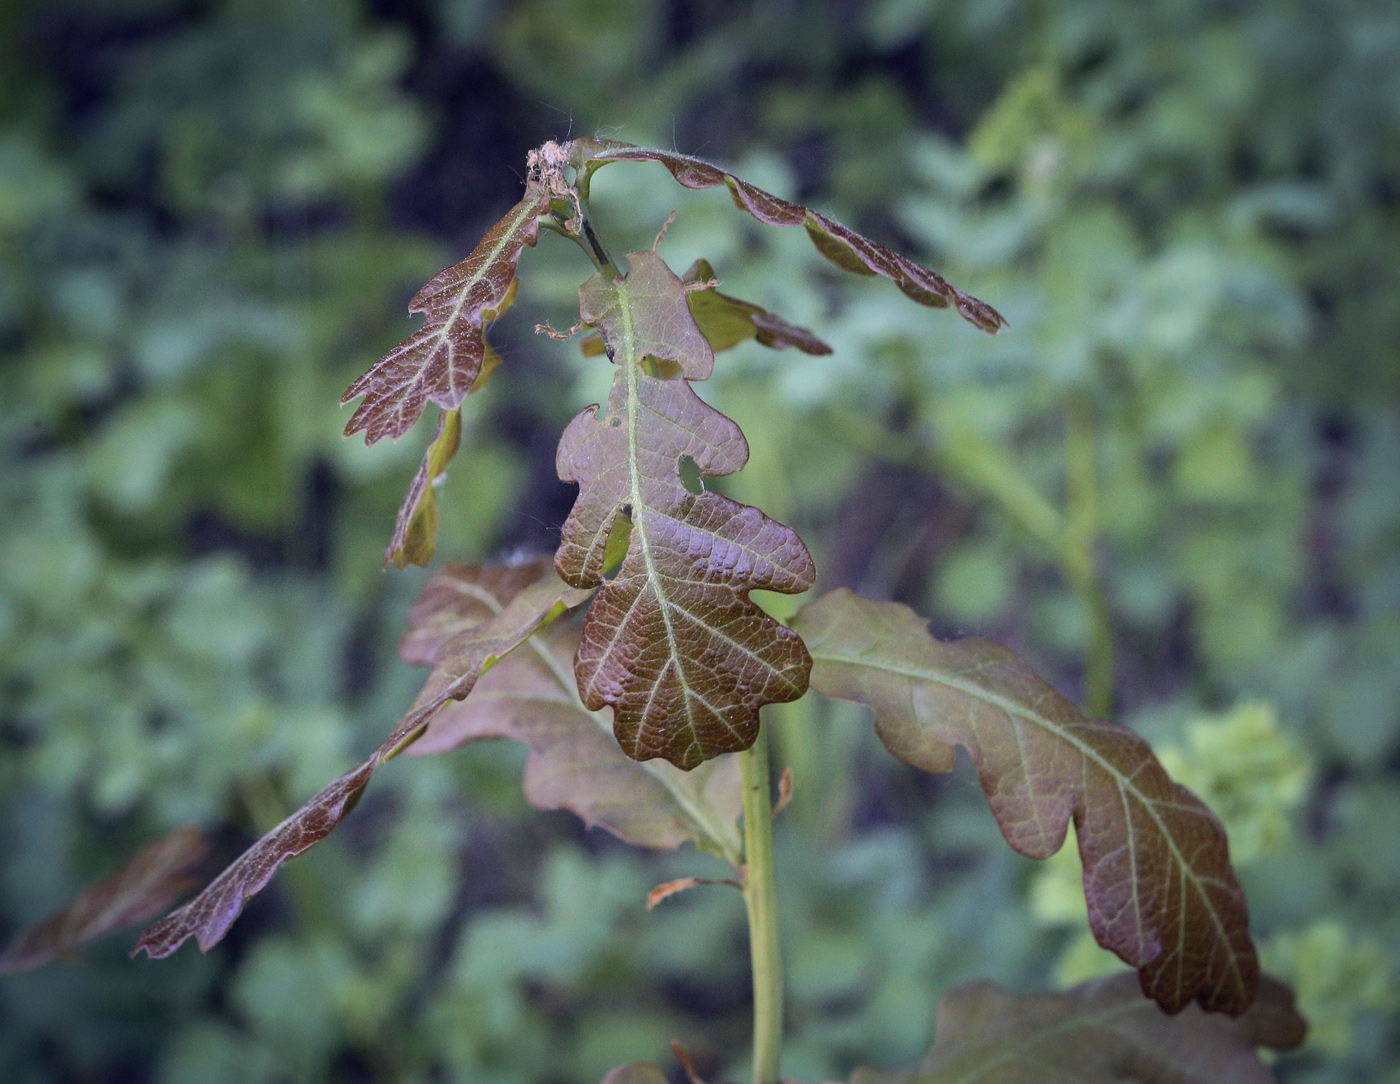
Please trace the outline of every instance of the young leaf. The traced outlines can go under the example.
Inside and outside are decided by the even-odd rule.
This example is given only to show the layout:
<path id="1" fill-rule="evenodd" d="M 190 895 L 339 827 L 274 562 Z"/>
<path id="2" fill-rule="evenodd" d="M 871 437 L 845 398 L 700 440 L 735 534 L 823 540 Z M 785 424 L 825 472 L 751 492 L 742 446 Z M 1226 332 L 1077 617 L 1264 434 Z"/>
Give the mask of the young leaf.
<path id="1" fill-rule="evenodd" d="M 1206 1008 L 1238 1015 L 1249 1006 L 1259 976 L 1243 893 L 1229 864 L 1226 837 L 1218 821 L 1193 794 L 1170 780 L 1145 741 L 1121 725 L 1091 720 L 1042 681 L 1010 651 L 980 639 L 941 644 L 930 635 L 923 620 L 901 604 L 868 602 L 843 588 L 802 609 L 793 621 L 815 658 L 811 683 L 824 695 L 869 704 L 881 740 L 897 758 L 929 772 L 947 772 L 953 767 L 955 745 L 968 749 L 1007 843 L 1030 858 L 1046 858 L 1061 848 L 1072 815 L 1079 840 L 1090 925 L 1098 942 L 1138 969 L 1142 991 L 1172 1013 L 1196 999 Z"/>
<path id="2" fill-rule="evenodd" d="M 558 444 L 557 467 L 562 480 L 580 483 L 580 492 L 566 524 L 554 563 L 562 579 L 578 588 L 601 587 L 587 617 L 575 667 L 582 699 L 591 710 L 613 706 L 617 741 L 634 760 L 662 756 L 685 770 L 722 753 L 746 749 L 756 737 L 760 705 L 797 699 L 805 691 L 810 661 L 799 637 L 763 613 L 747 596 L 755 588 L 795 594 L 810 587 L 816 570 L 797 534 L 758 511 L 708 491 L 693 494 L 683 483 L 681 461 L 690 460 L 705 477 L 737 471 L 747 459 L 748 447 L 736 424 L 699 400 L 686 379 L 660 379 L 643 371 L 644 356 L 656 345 L 681 375 L 708 375 L 714 357 L 685 305 L 683 285 L 652 252 L 629 255 L 630 275 L 610 283 L 597 274 L 581 290 L 581 310 L 605 334 L 618 369 L 605 413 L 591 405 L 572 421 Z M 607 542 L 619 517 L 630 518 L 629 548 L 614 578 L 604 581 Z M 641 289 L 634 293 L 632 277 L 641 271 Z"/>
<path id="3" fill-rule="evenodd" d="M 856 1072 L 850 1084 L 1100 1084 L 1132 1080 L 1164 1084 L 1273 1084 L 1274 1078 L 1255 1052 L 1258 1045 L 1284 1050 L 1300 1045 L 1307 1026 L 1294 1009 L 1292 992 L 1276 979 L 1262 978 L 1257 999 L 1243 1015 L 1234 1019 L 1206 1013 L 1193 1005 L 1171 1017 L 1140 995 L 1130 975 L 1123 974 L 1081 985 L 1060 993 L 1017 996 L 988 981 L 970 982 L 951 991 L 940 1005 L 934 1046 L 919 1067 L 909 1073 Z"/>
<path id="4" fill-rule="evenodd" d="M 711 286 L 703 289 L 688 288 L 686 297 L 693 318 L 716 353 L 729 349 L 748 339 L 753 339 L 763 345 L 780 350 L 792 347 L 811 355 L 829 355 L 832 348 L 807 329 L 792 324 L 757 305 L 719 292 L 717 288 Z M 689 287 L 713 281 L 715 277 L 712 266 L 703 259 L 695 262 L 682 277 L 682 282 Z"/>
<path id="5" fill-rule="evenodd" d="M 424 736 L 407 751 L 409 755 L 435 755 L 485 739 L 508 738 L 525 744 L 531 751 L 524 774 L 524 795 L 538 809 L 567 809 L 633 845 L 670 850 L 689 840 L 739 866 L 741 850 L 738 822 L 743 802 L 737 760 L 720 757 L 685 773 L 662 761 L 637 762 L 624 755 L 613 737 L 610 713 L 589 711 L 580 700 L 571 664 L 579 642 L 579 627 L 572 622 L 562 622 L 539 634 L 482 677 L 468 699 L 448 706 L 432 720 Z"/>
<path id="6" fill-rule="evenodd" d="M 204 952 L 223 937 L 249 898 L 265 886 L 281 864 L 327 837 L 354 807 L 376 768 L 420 737 L 431 719 L 449 700 L 465 698 L 481 675 L 545 624 L 586 597 L 586 592 L 571 590 L 559 581 L 545 559 L 513 567 L 479 566 L 467 577 L 474 602 L 490 611 L 490 616 L 443 639 L 437 647 L 434 668 L 422 692 L 383 743 L 362 763 L 332 783 L 247 850 L 194 899 L 142 933 L 132 955 L 144 950 L 152 959 L 167 956 L 193 935 Z"/>
<path id="7" fill-rule="evenodd" d="M 392 561 L 400 570 L 411 564 L 425 566 L 433 559 L 439 517 L 435 484 L 457 452 L 461 430 L 460 409 L 442 411 L 436 436 L 425 452 L 422 463 L 399 509 L 394 532 L 384 558 L 385 567 Z"/>
<path id="8" fill-rule="evenodd" d="M 920 304 L 941 308 L 952 304 L 966 320 L 993 335 L 1007 323 L 994 308 L 954 287 L 937 274 L 817 212 L 775 196 L 714 165 L 680 154 L 616 141 L 581 138 L 569 144 L 569 162 L 585 176 L 611 161 L 657 161 L 666 167 L 678 183 L 695 190 L 727 185 L 735 205 L 765 224 L 777 226 L 804 225 L 815 246 L 825 257 L 845 270 L 864 275 L 881 275 L 894 281 L 904 294 Z"/>
<path id="9" fill-rule="evenodd" d="M 386 355 L 347 389 L 341 403 L 364 397 L 345 428 L 346 437 L 364 429 L 367 445 L 387 437 L 396 439 L 411 429 L 431 399 L 445 410 L 454 410 L 489 372 L 485 328 L 507 308 L 513 296 L 515 271 L 522 248 L 537 244 L 539 216 L 549 210 L 549 195 L 531 182 L 524 197 L 491 228 L 465 260 L 439 273 L 410 301 L 409 312 L 425 314 L 425 326 Z"/>
<path id="10" fill-rule="evenodd" d="M 0 975 L 32 970 L 57 959 L 72 957 L 78 947 L 158 914 L 195 885 L 184 875 L 208 854 L 208 843 L 198 828 L 186 827 L 149 844 L 111 874 L 84 890 L 63 908 L 36 925 L 16 934 L 0 956 Z"/>

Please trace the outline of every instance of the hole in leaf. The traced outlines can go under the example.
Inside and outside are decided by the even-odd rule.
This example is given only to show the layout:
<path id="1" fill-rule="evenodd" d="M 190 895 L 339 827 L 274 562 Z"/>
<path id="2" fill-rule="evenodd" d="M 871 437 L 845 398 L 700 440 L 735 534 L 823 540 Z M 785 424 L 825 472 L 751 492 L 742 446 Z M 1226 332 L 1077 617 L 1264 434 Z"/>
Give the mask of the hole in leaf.
<path id="1" fill-rule="evenodd" d="M 647 355 L 643 358 L 642 367 L 643 371 L 649 375 L 663 379 L 671 380 L 678 379 L 683 375 L 683 370 L 680 364 L 674 360 L 664 359 L 659 359 L 651 355 Z"/>
<path id="2" fill-rule="evenodd" d="M 617 427 L 621 426 L 622 422 L 621 418 L 615 417 L 610 419 L 608 423 L 611 427 Z"/>
<path id="3" fill-rule="evenodd" d="M 626 555 L 630 540 L 631 528 L 630 505 L 625 505 L 614 518 L 605 546 L 603 576 L 606 581 L 614 579 Z"/>
<path id="4" fill-rule="evenodd" d="M 697 495 L 704 492 L 705 488 L 703 477 L 696 461 L 690 455 L 680 455 L 677 464 L 682 484 L 689 493 Z"/>

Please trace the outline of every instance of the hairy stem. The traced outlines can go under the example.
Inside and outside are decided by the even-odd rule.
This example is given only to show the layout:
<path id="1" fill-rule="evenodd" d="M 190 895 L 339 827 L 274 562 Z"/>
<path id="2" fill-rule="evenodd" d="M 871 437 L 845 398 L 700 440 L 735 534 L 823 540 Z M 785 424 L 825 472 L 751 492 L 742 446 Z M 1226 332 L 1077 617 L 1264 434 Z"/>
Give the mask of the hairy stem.
<path id="1" fill-rule="evenodd" d="M 745 855 L 744 896 L 749 922 L 754 1001 L 753 1084 L 777 1084 L 780 1069 L 783 1023 L 783 985 L 777 911 L 772 808 L 766 724 L 751 747 L 739 754 L 742 778 Z"/>

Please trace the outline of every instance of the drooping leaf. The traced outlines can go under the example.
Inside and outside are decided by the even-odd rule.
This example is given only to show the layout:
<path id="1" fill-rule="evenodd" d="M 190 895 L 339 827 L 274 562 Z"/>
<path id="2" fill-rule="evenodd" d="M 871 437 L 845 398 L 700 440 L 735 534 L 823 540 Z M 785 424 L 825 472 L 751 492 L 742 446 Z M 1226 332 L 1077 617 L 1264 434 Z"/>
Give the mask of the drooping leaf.
<path id="1" fill-rule="evenodd" d="M 1273 1084 L 1274 1078 L 1255 1050 L 1259 1045 L 1286 1051 L 1300 1045 L 1307 1026 L 1295 1010 L 1292 992 L 1282 983 L 1264 976 L 1257 999 L 1244 1014 L 1234 1019 L 1204 1012 L 1192 1004 L 1176 1015 L 1166 1015 L 1153 1002 L 1141 996 L 1131 976 L 1124 973 L 1057 993 L 1017 996 L 988 981 L 970 982 L 951 991 L 940 1005 L 934 1046 L 919 1067 L 909 1072 L 884 1073 L 862 1070 L 853 1075 L 851 1084 L 1117 1084 Z"/>
<path id="2" fill-rule="evenodd" d="M 792 324 L 757 305 L 722 293 L 715 286 L 702 289 L 687 289 L 686 297 L 692 316 L 716 353 L 729 349 L 748 339 L 754 339 L 763 345 L 779 350 L 793 347 L 810 355 L 828 355 L 832 348 L 807 329 Z M 682 277 L 682 282 L 691 287 L 713 281 L 715 276 L 712 266 L 703 259 L 695 262 Z"/>
<path id="3" fill-rule="evenodd" d="M 144 932 L 132 954 L 145 950 L 152 959 L 167 956 L 193 935 L 204 952 L 223 937 L 250 897 L 262 889 L 284 861 L 303 852 L 329 835 L 354 807 L 376 768 L 422 736 L 430 721 L 449 700 L 466 697 L 480 676 L 544 625 L 586 597 L 586 592 L 570 589 L 558 580 L 547 560 L 541 559 L 514 566 L 476 566 L 470 586 L 475 602 L 490 611 L 490 616 L 445 638 L 436 648 L 435 665 L 421 693 L 387 738 L 365 761 L 329 785 L 240 856 L 195 898 Z"/>
<path id="4" fill-rule="evenodd" d="M 741 849 L 737 823 L 743 806 L 738 765 L 734 757 L 716 758 L 686 773 L 663 761 L 637 762 L 624 755 L 613 735 L 611 712 L 588 710 L 580 700 L 571 667 L 581 632 L 574 622 L 562 622 L 539 634 L 482 677 L 467 700 L 449 705 L 433 719 L 423 737 L 407 750 L 409 755 L 433 755 L 487 739 L 508 738 L 525 744 L 531 751 L 524 774 L 524 795 L 538 809 L 569 809 L 591 826 L 599 826 L 636 846 L 669 849 L 689 840 L 739 866 Z"/>
<path id="5" fill-rule="evenodd" d="M 810 556 L 794 532 L 759 512 L 709 491 L 692 493 L 681 478 L 684 459 L 708 477 L 737 471 L 747 459 L 748 447 L 736 424 L 701 401 L 685 378 L 663 379 L 643 371 L 650 338 L 636 332 L 654 325 L 636 310 L 656 305 L 676 327 L 666 335 L 666 358 L 682 373 L 708 373 L 713 356 L 685 306 L 683 285 L 652 252 L 629 255 L 632 270 L 647 268 L 642 294 L 633 295 L 630 277 L 609 283 L 597 275 L 580 291 L 585 318 L 594 314 L 611 347 L 618 370 L 605 412 L 589 406 L 572 421 L 560 440 L 556 464 L 561 478 L 582 488 L 563 530 L 555 565 L 562 579 L 580 589 L 602 585 L 587 617 L 574 671 L 588 708 L 614 707 L 615 732 L 624 752 L 638 760 L 661 756 L 685 770 L 722 753 L 746 749 L 756 737 L 760 705 L 797 699 L 805 690 L 810 661 L 799 637 L 767 616 L 747 595 L 754 588 L 795 594 L 810 587 L 815 573 Z M 619 517 L 630 519 L 628 550 L 613 579 L 604 581 L 608 540 Z M 659 283 L 665 282 L 670 300 L 658 305 Z"/>
<path id="6" fill-rule="evenodd" d="M 869 704 L 881 740 L 897 758 L 929 772 L 947 772 L 953 767 L 955 745 L 968 749 L 1007 843 L 1026 856 L 1044 859 L 1061 848 L 1072 816 L 1079 842 L 1090 925 L 1098 942 L 1138 969 L 1143 992 L 1174 1013 L 1195 999 L 1208 1009 L 1238 1014 L 1250 1004 L 1258 977 L 1257 955 L 1249 936 L 1246 900 L 1230 866 L 1225 834 L 1216 818 L 1195 796 L 1169 778 L 1145 741 L 1122 725 L 1092 720 L 1043 682 L 1017 656 L 993 643 L 974 639 L 945 644 L 934 640 L 922 619 L 901 604 L 868 602 L 843 588 L 803 608 L 793 621 L 814 656 L 813 686 L 824 695 Z"/>
<path id="7" fill-rule="evenodd" d="M 198 828 L 186 827 L 149 844 L 111 874 L 84 890 L 62 909 L 32 927 L 17 933 L 0 955 L 0 975 L 32 970 L 57 959 L 73 957 L 78 947 L 132 925 L 143 922 L 162 911 L 196 884 L 185 875 L 208 854 L 208 843 Z"/>
<path id="8" fill-rule="evenodd" d="M 426 450 L 421 464 L 399 509 L 393 535 L 385 553 L 384 566 L 392 562 L 401 570 L 410 564 L 426 566 L 434 556 L 439 517 L 436 492 L 436 481 L 444 472 L 459 448 L 461 428 L 460 409 L 442 411 L 436 436 Z"/>
<path id="9" fill-rule="evenodd" d="M 817 212 L 775 196 L 714 165 L 682 154 L 615 141 L 584 138 L 569 143 L 569 160 L 578 170 L 590 172 L 605 164 L 618 161 L 654 161 L 663 164 L 681 185 L 695 190 L 727 185 L 735 205 L 765 224 L 777 226 L 804 225 L 816 248 L 843 270 L 866 275 L 881 275 L 890 279 L 912 300 L 933 307 L 954 306 L 968 321 L 993 335 L 1007 323 L 994 308 L 954 287 L 937 274 Z"/>
<path id="10" fill-rule="evenodd" d="M 515 271 L 522 248 L 537 244 L 539 216 L 549 210 L 549 195 L 532 182 L 523 198 L 489 230 L 465 261 L 439 272 L 410 302 L 409 311 L 426 315 L 423 328 L 393 349 L 347 389 L 341 403 L 364 397 L 345 428 L 346 437 L 364 429 L 367 445 L 386 437 L 397 439 L 411 428 L 431 400 L 446 410 L 454 410 L 490 373 L 484 329 L 508 307 L 514 294 Z"/>

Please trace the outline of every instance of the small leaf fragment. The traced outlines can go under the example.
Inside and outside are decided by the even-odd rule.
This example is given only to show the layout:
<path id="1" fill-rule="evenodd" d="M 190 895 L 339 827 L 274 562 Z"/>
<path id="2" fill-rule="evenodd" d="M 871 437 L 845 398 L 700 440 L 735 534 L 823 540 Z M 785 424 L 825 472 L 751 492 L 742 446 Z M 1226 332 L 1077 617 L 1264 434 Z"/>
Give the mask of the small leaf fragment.
<path id="1" fill-rule="evenodd" d="M 422 692 L 381 745 L 365 761 L 329 785 L 240 856 L 192 900 L 143 932 L 132 954 L 144 951 L 152 958 L 168 956 L 192 935 L 205 952 L 222 938 L 250 898 L 263 888 L 283 862 L 305 851 L 329 835 L 353 809 L 374 771 L 414 742 L 448 701 L 468 696 L 479 677 L 543 626 L 587 595 L 560 582 L 545 558 L 511 567 L 480 566 L 461 578 L 470 601 L 490 615 L 455 630 L 434 609 L 420 612 L 420 619 L 444 633 L 434 646 L 435 664 Z"/>
<path id="2" fill-rule="evenodd" d="M 16 933 L 0 956 L 0 975 L 30 971 L 55 960 L 72 957 L 80 946 L 129 926 L 146 921 L 196 885 L 185 874 L 208 854 L 209 844 L 198 828 L 186 827 L 146 845 L 118 869 L 81 892 L 63 908 L 36 925 Z"/>
<path id="3" fill-rule="evenodd" d="M 1307 1026 L 1294 1008 L 1292 991 L 1275 979 L 1263 977 L 1256 1002 L 1242 1015 L 1233 1019 L 1189 1006 L 1177 1015 L 1166 1015 L 1152 1001 L 1142 997 L 1130 975 L 1122 974 L 1057 993 L 1017 996 L 986 980 L 969 983 L 951 990 L 940 1005 L 934 1046 L 919 1067 L 911 1071 L 886 1073 L 858 1069 L 850 1084 L 1117 1084 L 1130 1080 L 1153 1084 L 1273 1084 L 1274 1078 L 1255 1050 L 1259 1045 L 1285 1051 L 1300 1045 Z"/>
<path id="4" fill-rule="evenodd" d="M 642 763 L 626 757 L 613 736 L 610 713 L 589 711 L 581 702 L 571 668 L 581 632 L 574 622 L 560 622 L 537 636 L 481 677 L 468 699 L 448 706 L 431 721 L 424 736 L 407 751 L 410 756 L 435 755 L 483 740 L 507 738 L 529 747 L 523 785 L 527 800 L 538 809 L 566 809 L 633 845 L 668 850 L 689 841 L 738 865 L 741 848 L 738 822 L 743 803 L 737 760 L 718 758 L 686 773 L 660 761 Z"/>
<path id="5" fill-rule="evenodd" d="M 904 605 L 870 602 L 842 588 L 803 608 L 794 619 L 814 658 L 812 685 L 823 695 L 865 703 L 873 709 L 878 735 L 894 756 L 927 772 L 946 772 L 953 768 L 955 745 L 968 749 L 1007 843 L 1027 857 L 1046 858 L 1061 848 L 1072 816 L 1079 842 L 1090 925 L 1098 942 L 1138 970 L 1142 991 L 1172 1013 L 1197 1000 L 1207 1009 L 1238 1015 L 1251 1004 L 1258 978 L 1258 960 L 1249 932 L 1246 902 L 1230 864 L 1225 834 L 1217 819 L 1191 792 L 1171 781 L 1145 741 L 1122 725 L 1091 720 L 1042 681 L 1017 656 L 993 643 L 972 639 L 944 645 L 929 635 L 925 622 Z"/>
<path id="6" fill-rule="evenodd" d="M 385 567 L 391 562 L 401 570 L 410 564 L 425 566 L 432 561 L 436 548 L 436 537 L 439 519 L 436 489 L 437 479 L 443 475 L 459 447 L 461 430 L 460 409 L 442 411 L 436 436 L 426 450 L 421 464 L 399 509 L 394 532 L 384 558 Z"/>
<path id="7" fill-rule="evenodd" d="M 590 173 L 605 164 L 617 161 L 656 161 L 667 167 L 676 181 L 691 190 L 727 186 L 735 205 L 765 224 L 777 226 L 804 225 L 815 246 L 828 259 L 845 270 L 864 275 L 880 275 L 892 280 L 912 300 L 931 307 L 953 306 L 968 321 L 993 335 L 1007 323 L 993 307 L 951 285 L 936 273 L 810 209 L 775 196 L 714 165 L 682 154 L 609 140 L 582 138 L 568 144 L 569 159 L 576 169 Z"/>
<path id="8" fill-rule="evenodd" d="M 648 893 L 646 900 L 646 908 L 649 912 L 666 899 L 698 886 L 702 883 L 701 879 L 694 877 L 686 877 L 659 884 Z"/>
<path id="9" fill-rule="evenodd" d="M 492 227 L 465 260 L 440 272 L 410 301 L 409 312 L 425 314 L 424 327 L 390 351 L 346 390 L 341 403 L 364 397 L 345 428 L 346 437 L 363 430 L 368 445 L 386 437 L 397 439 L 411 428 L 431 400 L 446 410 L 455 410 L 472 390 L 476 390 L 499 361 L 484 339 L 485 327 L 508 307 L 514 295 L 515 271 L 522 249 L 537 243 L 539 217 L 549 211 L 549 195 L 535 184 L 529 184 L 525 196 Z"/>
<path id="10" fill-rule="evenodd" d="M 756 305 L 719 292 L 716 287 L 694 288 L 698 284 L 711 282 L 714 278 L 713 268 L 706 260 L 697 260 L 681 278 L 688 287 L 686 297 L 692 316 L 717 354 L 751 339 L 771 348 L 780 350 L 792 347 L 811 355 L 829 355 L 832 348 L 807 329 L 794 325 Z"/>

